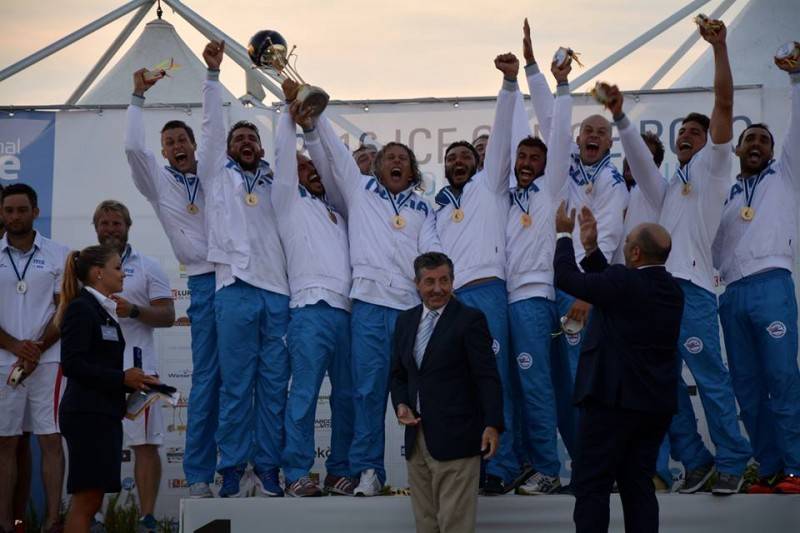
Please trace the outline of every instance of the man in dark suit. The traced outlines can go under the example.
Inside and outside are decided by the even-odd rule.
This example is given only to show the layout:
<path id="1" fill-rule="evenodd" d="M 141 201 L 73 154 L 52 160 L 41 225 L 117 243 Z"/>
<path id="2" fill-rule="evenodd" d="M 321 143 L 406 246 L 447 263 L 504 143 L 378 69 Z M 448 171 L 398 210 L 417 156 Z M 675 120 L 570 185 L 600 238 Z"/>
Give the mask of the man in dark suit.
<path id="1" fill-rule="evenodd" d="M 399 315 L 394 336 L 391 381 L 391 394 L 398 421 L 405 426 L 405 448 L 412 503 L 418 532 L 474 532 L 475 525 L 481 452 L 486 460 L 495 454 L 503 427 L 502 391 L 492 349 L 492 341 L 485 316 L 481 311 L 464 305 L 452 296 L 453 278 L 453 263 L 445 254 L 432 252 L 419 256 L 415 261 L 415 282 L 423 303 Z"/>
<path id="2" fill-rule="evenodd" d="M 556 287 L 593 305 L 595 309 L 582 348 L 575 381 L 574 402 L 581 407 L 577 454 L 573 461 L 573 480 L 576 502 L 573 516 L 578 533 L 607 532 L 609 523 L 609 498 L 613 482 L 617 481 L 623 506 L 626 532 L 658 532 L 658 506 L 652 480 L 659 448 L 677 406 L 678 363 L 676 349 L 683 306 L 683 292 L 664 266 L 672 246 L 668 231 L 656 224 L 642 224 L 634 228 L 626 238 L 624 248 L 626 265 L 609 266 L 598 246 L 596 222 L 590 210 L 584 206 L 579 217 L 581 242 L 586 252 L 581 271 L 576 264 L 571 234 L 575 223 L 575 209 L 568 216 L 563 202 L 556 215 L 557 242 L 554 262 Z"/>

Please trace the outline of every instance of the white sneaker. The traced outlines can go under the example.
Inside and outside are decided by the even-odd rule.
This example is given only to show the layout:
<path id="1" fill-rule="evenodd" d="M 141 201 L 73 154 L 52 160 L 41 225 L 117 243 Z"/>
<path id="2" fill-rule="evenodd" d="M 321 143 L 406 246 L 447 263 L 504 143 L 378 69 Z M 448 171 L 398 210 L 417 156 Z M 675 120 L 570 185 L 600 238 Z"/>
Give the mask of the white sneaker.
<path id="1" fill-rule="evenodd" d="M 536 471 L 527 481 L 527 482 L 516 489 L 516 493 L 520 495 L 542 495 L 555 493 L 560 489 L 561 485 L 559 477 L 555 476 L 548 476 Z"/>
<path id="2" fill-rule="evenodd" d="M 359 483 L 354 492 L 354 496 L 375 496 L 379 495 L 382 489 L 382 485 L 374 469 L 368 469 L 361 473 Z"/>
<path id="3" fill-rule="evenodd" d="M 214 496 L 208 484 L 204 482 L 197 482 L 190 485 L 189 490 L 190 498 L 192 499 L 213 498 Z"/>

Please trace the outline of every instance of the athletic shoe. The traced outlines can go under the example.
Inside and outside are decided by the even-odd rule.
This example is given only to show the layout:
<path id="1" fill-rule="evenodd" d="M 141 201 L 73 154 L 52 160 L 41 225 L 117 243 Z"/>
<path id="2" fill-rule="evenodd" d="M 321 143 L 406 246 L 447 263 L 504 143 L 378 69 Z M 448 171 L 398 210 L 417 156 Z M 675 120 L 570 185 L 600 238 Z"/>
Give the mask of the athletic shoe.
<path id="1" fill-rule="evenodd" d="M 192 499 L 213 498 L 214 496 L 208 484 L 204 482 L 198 482 L 190 485 L 189 490 L 190 498 Z"/>
<path id="2" fill-rule="evenodd" d="M 730 495 L 738 493 L 742 486 L 744 480 L 743 476 L 719 472 L 717 479 L 713 484 L 711 492 L 715 495 Z"/>
<path id="3" fill-rule="evenodd" d="M 255 495 L 262 497 L 284 497 L 284 492 L 280 484 L 278 468 L 273 468 L 262 472 L 255 472 L 255 484 L 256 486 Z"/>
<path id="4" fill-rule="evenodd" d="M 368 497 L 379 495 L 382 489 L 382 485 L 374 469 L 368 469 L 361 473 L 359 483 L 353 492 L 354 496 Z"/>
<path id="5" fill-rule="evenodd" d="M 783 480 L 776 484 L 775 488 L 777 493 L 788 494 L 800 494 L 800 476 L 791 474 L 793 475 L 786 475 Z"/>
<path id="6" fill-rule="evenodd" d="M 784 478 L 783 474 L 774 474 L 776 475 L 765 477 L 761 477 L 754 483 L 749 486 L 746 492 L 749 494 L 773 494 L 777 492 L 776 485 L 785 479 Z"/>
<path id="7" fill-rule="evenodd" d="M 496 496 L 508 493 L 513 488 L 510 484 L 506 485 L 503 479 L 498 476 L 487 474 L 481 494 L 485 496 Z"/>
<path id="8" fill-rule="evenodd" d="M 516 489 L 516 494 L 521 495 L 544 495 L 556 493 L 560 490 L 561 486 L 560 478 L 556 476 L 548 476 L 536 471 L 527 481 Z"/>
<path id="9" fill-rule="evenodd" d="M 90 527 L 90 533 L 107 533 L 104 523 L 92 517 L 92 521 Z"/>
<path id="10" fill-rule="evenodd" d="M 288 486 L 286 490 L 286 495 L 290 497 L 318 497 L 322 496 L 322 492 L 318 486 L 307 476 L 303 476 Z"/>
<path id="11" fill-rule="evenodd" d="M 345 476 L 339 476 L 332 474 L 327 474 L 324 483 L 324 491 L 329 494 L 352 496 L 356 485 L 352 478 Z"/>
<path id="12" fill-rule="evenodd" d="M 246 496 L 246 492 L 243 487 L 243 480 L 245 472 L 245 465 L 238 465 L 240 466 L 229 467 L 221 470 L 220 473 L 222 476 L 222 486 L 219 492 L 219 497 L 224 498 L 237 498 Z"/>
<path id="13" fill-rule="evenodd" d="M 137 525 L 136 533 L 158 533 L 158 523 L 155 518 L 151 513 L 140 518 Z"/>
<path id="14" fill-rule="evenodd" d="M 679 492 L 682 494 L 692 494 L 700 490 L 716 471 L 715 465 L 712 463 L 692 470 L 687 473 L 683 484 Z"/>

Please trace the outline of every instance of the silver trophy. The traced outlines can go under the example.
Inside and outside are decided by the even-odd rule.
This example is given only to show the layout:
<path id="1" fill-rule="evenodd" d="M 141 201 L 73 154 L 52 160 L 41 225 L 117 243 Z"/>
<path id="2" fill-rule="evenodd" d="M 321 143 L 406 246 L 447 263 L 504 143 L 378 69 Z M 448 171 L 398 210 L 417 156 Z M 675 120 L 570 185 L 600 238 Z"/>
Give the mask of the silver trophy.
<path id="1" fill-rule="evenodd" d="M 302 105 L 304 109 L 311 109 L 312 116 L 317 117 L 324 111 L 330 99 L 329 95 L 321 88 L 306 83 L 291 63 L 292 56 L 296 61 L 295 46 L 289 49 L 286 40 L 278 32 L 271 30 L 262 30 L 255 34 L 250 40 L 248 47 L 249 57 L 256 67 L 269 71 L 282 79 L 290 79 L 299 85 L 296 98 Z"/>

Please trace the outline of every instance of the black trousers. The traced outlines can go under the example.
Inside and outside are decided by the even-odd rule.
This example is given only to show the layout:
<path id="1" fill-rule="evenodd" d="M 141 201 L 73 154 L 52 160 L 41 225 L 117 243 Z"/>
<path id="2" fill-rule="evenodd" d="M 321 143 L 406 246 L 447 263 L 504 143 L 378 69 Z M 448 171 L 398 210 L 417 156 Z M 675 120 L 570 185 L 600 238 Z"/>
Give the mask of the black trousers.
<path id="1" fill-rule="evenodd" d="M 652 413 L 593 405 L 586 405 L 581 410 L 578 426 L 578 448 L 573 465 L 573 482 L 576 498 L 573 516 L 577 533 L 607 532 L 609 525 L 609 500 L 613 483 L 616 478 L 622 502 L 626 533 L 656 533 L 658 529 L 658 504 L 652 479 L 654 475 L 659 448 L 669 426 L 672 417 L 672 413 Z"/>

